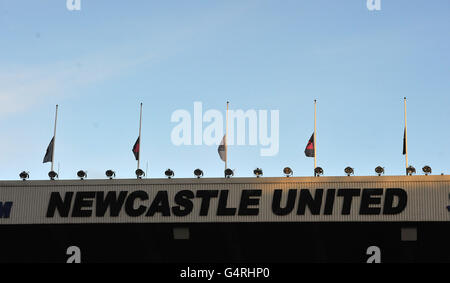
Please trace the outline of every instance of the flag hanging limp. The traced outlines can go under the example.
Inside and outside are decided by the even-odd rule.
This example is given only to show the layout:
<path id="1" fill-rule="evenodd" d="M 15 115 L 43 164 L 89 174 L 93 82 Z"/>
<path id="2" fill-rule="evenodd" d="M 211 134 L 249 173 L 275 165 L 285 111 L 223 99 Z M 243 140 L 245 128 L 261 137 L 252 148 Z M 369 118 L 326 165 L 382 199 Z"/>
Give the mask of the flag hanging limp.
<path id="1" fill-rule="evenodd" d="M 314 143 L 314 133 L 313 133 L 307 144 L 306 148 L 305 149 L 305 155 L 308 157 L 313 157 L 315 156 Z"/>
<path id="2" fill-rule="evenodd" d="M 406 155 L 406 150 L 407 152 L 406 147 L 406 127 L 404 131 L 403 144 L 403 155 Z"/>
<path id="3" fill-rule="evenodd" d="M 138 137 L 133 147 L 132 151 L 134 155 L 136 160 L 139 160 L 140 143 L 140 137 Z"/>
<path id="4" fill-rule="evenodd" d="M 53 137 L 47 148 L 45 156 L 44 155 L 43 163 L 52 162 L 53 160 L 53 153 L 54 141 L 54 137 Z"/>
<path id="5" fill-rule="evenodd" d="M 226 143 L 226 136 L 225 134 L 218 148 L 218 152 L 221 159 L 221 160 L 225 162 L 226 160 L 226 147 L 225 149 Z"/>

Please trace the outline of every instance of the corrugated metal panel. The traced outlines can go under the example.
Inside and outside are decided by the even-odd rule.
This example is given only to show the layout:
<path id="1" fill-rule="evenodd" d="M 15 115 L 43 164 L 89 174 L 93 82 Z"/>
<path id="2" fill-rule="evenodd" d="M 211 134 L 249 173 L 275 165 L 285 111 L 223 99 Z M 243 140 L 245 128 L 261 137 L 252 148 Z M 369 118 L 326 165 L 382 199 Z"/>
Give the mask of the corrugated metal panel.
<path id="1" fill-rule="evenodd" d="M 203 222 L 322 222 L 343 221 L 347 222 L 412 221 L 450 221 L 450 213 L 447 208 L 450 204 L 450 176 L 369 176 L 367 177 L 320 177 L 256 178 L 176 179 L 110 180 L 84 180 L 48 181 L 6 181 L 0 182 L 0 203 L 13 202 L 13 206 L 9 217 L 0 218 L 0 224 L 90 223 L 159 223 L 166 222 L 170 223 Z M 238 208 L 241 200 L 241 193 L 245 190 L 261 190 L 261 195 L 258 206 L 250 206 L 259 209 L 258 215 L 252 216 L 235 215 L 229 216 L 223 216 L 217 215 L 219 201 L 217 197 L 211 199 L 209 212 L 207 216 L 200 216 L 201 199 L 197 198 L 192 199 L 193 205 L 193 211 L 185 216 L 162 216 L 160 212 L 152 216 L 141 215 L 136 217 L 127 215 L 123 207 L 118 217 L 110 217 L 108 213 L 102 217 L 95 216 L 95 199 L 92 207 L 93 215 L 89 217 L 60 217 L 57 211 L 55 217 L 46 217 L 51 192 L 59 192 L 63 198 L 66 192 L 84 192 L 88 191 L 103 192 L 114 191 L 118 192 L 126 190 L 128 194 L 140 190 L 144 191 L 149 195 L 149 199 L 144 201 L 136 200 L 134 206 L 144 205 L 149 208 L 154 197 L 158 191 L 167 191 L 170 207 L 175 205 L 175 195 L 182 190 L 191 190 L 195 195 L 198 190 L 228 190 L 228 207 Z M 332 215 L 323 215 L 324 208 L 323 199 L 320 215 L 312 215 L 307 207 L 305 215 L 297 215 L 297 205 L 300 199 L 297 192 L 296 205 L 290 214 L 283 216 L 276 215 L 272 210 L 273 194 L 275 189 L 283 190 L 281 201 L 282 206 L 286 205 L 288 189 L 308 189 L 314 195 L 316 189 L 345 189 L 347 188 L 365 189 L 376 188 L 383 189 L 383 197 L 387 188 L 400 188 L 406 191 L 408 199 L 406 208 L 400 213 L 392 215 L 360 215 L 359 210 L 361 203 L 361 197 L 354 197 L 352 204 L 351 213 L 347 215 L 342 215 L 343 198 L 336 195 Z M 71 212 L 75 202 L 72 198 Z M 382 202 L 378 207 L 384 207 Z"/>

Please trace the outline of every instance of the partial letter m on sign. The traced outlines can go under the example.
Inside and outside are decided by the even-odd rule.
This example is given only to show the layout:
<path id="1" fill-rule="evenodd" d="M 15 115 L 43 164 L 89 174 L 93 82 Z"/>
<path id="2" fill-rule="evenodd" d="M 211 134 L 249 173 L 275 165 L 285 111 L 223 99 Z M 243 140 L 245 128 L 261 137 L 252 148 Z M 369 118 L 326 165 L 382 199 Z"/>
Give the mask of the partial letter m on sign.
<path id="1" fill-rule="evenodd" d="M 0 202 L 0 218 L 9 218 L 13 202 Z"/>

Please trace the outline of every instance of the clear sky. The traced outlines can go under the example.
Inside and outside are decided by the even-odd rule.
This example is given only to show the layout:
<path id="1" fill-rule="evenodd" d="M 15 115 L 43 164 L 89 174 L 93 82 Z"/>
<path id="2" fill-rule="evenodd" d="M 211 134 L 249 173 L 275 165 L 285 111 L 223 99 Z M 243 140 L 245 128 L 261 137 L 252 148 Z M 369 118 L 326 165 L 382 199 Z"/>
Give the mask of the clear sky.
<path id="1" fill-rule="evenodd" d="M 171 122 L 171 114 L 183 108 L 193 115 L 194 101 L 202 102 L 204 110 L 219 109 L 225 116 L 226 100 L 230 100 L 230 109 L 280 110 L 279 152 L 274 156 L 260 156 L 260 146 L 229 146 L 229 167 L 235 170 L 236 176 L 252 176 L 253 168 L 262 167 L 265 176 L 281 176 L 283 167 L 290 166 L 296 176 L 312 176 L 313 159 L 305 157 L 304 150 L 314 126 L 313 100 L 317 98 L 317 135 L 318 163 L 328 176 L 343 175 L 345 166 L 355 167 L 355 175 L 374 175 L 374 168 L 379 165 L 385 167 L 387 176 L 404 174 L 405 161 L 402 151 L 404 121 L 403 96 L 408 97 L 408 139 L 409 161 L 420 173 L 423 165 L 431 165 L 434 174 L 449 173 L 450 141 L 450 0 L 381 0 L 381 11 L 368 11 L 365 0 L 321 0 L 217 0 L 129 1 L 81 0 L 81 11 L 67 11 L 65 0 L 49 1 L 0 0 L 0 180 L 17 179 L 22 170 L 30 171 L 31 179 L 48 179 L 49 163 L 43 164 L 42 160 L 53 133 L 55 105 L 60 104 L 55 151 L 55 169 L 60 168 L 60 179 L 74 179 L 78 170 L 88 170 L 88 178 L 104 178 L 105 169 L 115 169 L 118 178 L 134 178 L 136 163 L 131 149 L 138 135 L 139 103 L 144 103 L 142 135 L 141 167 L 145 170 L 148 161 L 148 178 L 164 177 L 165 168 L 175 170 L 175 177 L 191 177 L 195 168 L 202 168 L 206 177 L 222 177 L 224 166 L 217 152 L 217 146 L 174 145 L 170 135 L 177 123 Z"/>

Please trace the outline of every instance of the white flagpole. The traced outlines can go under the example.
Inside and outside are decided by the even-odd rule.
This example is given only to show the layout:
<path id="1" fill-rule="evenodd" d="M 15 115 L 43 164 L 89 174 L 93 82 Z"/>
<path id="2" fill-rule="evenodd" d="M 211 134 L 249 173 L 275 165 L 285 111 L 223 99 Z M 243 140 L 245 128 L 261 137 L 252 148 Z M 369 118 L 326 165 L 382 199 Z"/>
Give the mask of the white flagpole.
<path id="1" fill-rule="evenodd" d="M 227 160 L 228 162 L 227 153 L 227 149 L 228 141 L 227 143 L 228 133 L 228 115 L 229 105 L 229 101 L 227 101 L 227 105 L 226 120 L 226 126 L 225 143 L 225 171 L 227 168 Z"/>
<path id="2" fill-rule="evenodd" d="M 405 133 L 404 131 L 405 139 L 405 157 L 406 169 L 406 173 L 407 175 L 408 161 L 408 156 L 407 139 L 407 118 L 406 97 L 404 97 L 404 112 L 405 118 L 404 116 L 405 122 Z"/>
<path id="3" fill-rule="evenodd" d="M 318 101 L 314 100 L 314 169 L 317 168 L 317 145 L 316 147 L 317 139 L 316 120 L 316 106 L 317 102 Z"/>
<path id="4" fill-rule="evenodd" d="M 52 151 L 52 156 L 51 171 L 55 170 L 54 169 L 54 154 L 56 142 L 56 131 L 57 121 L 58 109 L 58 105 L 56 105 L 55 121 L 54 128 L 53 144 Z"/>
<path id="5" fill-rule="evenodd" d="M 142 118 L 142 105 L 143 105 L 141 102 L 140 107 L 140 116 L 139 133 L 139 149 L 138 153 L 137 168 L 138 170 L 140 167 L 140 160 L 141 146 L 142 142 L 141 138 L 141 134 Z"/>

